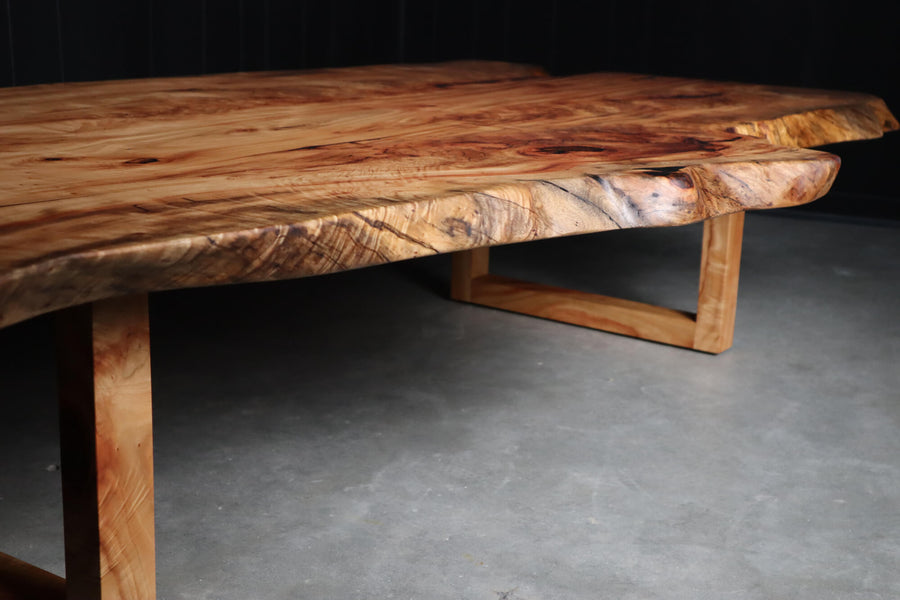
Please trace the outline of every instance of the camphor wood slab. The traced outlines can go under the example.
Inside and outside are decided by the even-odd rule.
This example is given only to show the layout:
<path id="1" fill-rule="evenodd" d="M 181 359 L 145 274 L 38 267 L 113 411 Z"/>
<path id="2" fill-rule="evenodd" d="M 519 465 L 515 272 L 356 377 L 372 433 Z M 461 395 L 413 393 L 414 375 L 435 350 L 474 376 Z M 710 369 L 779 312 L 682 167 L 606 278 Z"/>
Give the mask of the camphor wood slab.
<path id="1" fill-rule="evenodd" d="M 714 352 L 731 345 L 743 211 L 807 203 L 828 191 L 839 165 L 835 156 L 796 147 L 875 137 L 898 124 L 879 99 L 865 95 L 617 74 L 549 78 L 530 67 L 492 63 L 451 63 L 443 65 L 383 66 L 295 73 L 266 73 L 23 87 L 0 90 L 0 327 L 60 308 L 58 335 L 68 598 L 145 600 L 156 597 L 147 291 L 307 276 L 454 251 L 453 295 L 473 302 L 494 298 L 495 305 Z M 698 315 L 503 279 L 488 272 L 487 246 L 620 228 L 677 225 L 706 220 Z M 61 597 L 61 578 L 0 554 L 0 598 Z"/>
<path id="2" fill-rule="evenodd" d="M 595 74 L 561 78 L 539 77 L 528 67 L 465 63 L 440 66 L 395 66 L 302 73 L 247 74 L 120 82 L 60 84 L 0 90 L 0 327 L 46 312 L 107 297 L 166 289 L 307 276 L 476 247 L 620 228 L 685 224 L 739 211 L 807 203 L 828 191 L 839 162 L 830 154 L 788 147 L 874 137 L 897 124 L 880 100 L 871 96 L 620 74 Z"/>

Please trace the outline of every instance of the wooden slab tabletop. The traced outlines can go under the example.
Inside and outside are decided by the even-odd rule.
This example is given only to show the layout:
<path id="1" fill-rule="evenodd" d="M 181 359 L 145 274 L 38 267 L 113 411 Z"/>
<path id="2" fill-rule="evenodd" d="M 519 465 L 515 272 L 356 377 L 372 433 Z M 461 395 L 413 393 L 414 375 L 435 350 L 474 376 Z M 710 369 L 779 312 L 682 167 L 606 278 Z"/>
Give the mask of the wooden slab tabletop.
<path id="1" fill-rule="evenodd" d="M 135 292 L 307 276 L 482 246 L 629 227 L 679 225 L 742 210 L 794 205 L 811 201 L 828 191 L 840 161 L 833 155 L 800 148 L 847 140 L 874 138 L 899 125 L 880 99 L 866 95 L 609 73 L 553 78 L 527 66 L 471 62 L 436 65 L 379 66 L 289 73 L 279 72 L 32 86 L 0 89 L 0 327 L 62 307 Z"/>

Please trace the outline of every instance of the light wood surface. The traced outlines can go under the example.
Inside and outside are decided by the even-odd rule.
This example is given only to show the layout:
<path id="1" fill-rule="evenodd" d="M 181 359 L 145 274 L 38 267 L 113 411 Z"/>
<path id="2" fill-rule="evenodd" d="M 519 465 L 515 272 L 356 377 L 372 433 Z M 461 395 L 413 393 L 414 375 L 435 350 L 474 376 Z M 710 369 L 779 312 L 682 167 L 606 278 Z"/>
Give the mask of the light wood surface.
<path id="1" fill-rule="evenodd" d="M 0 600 L 65 600 L 65 579 L 27 563 L 0 552 Z"/>
<path id="2" fill-rule="evenodd" d="M 0 327 L 44 312 L 117 295 L 165 289 L 308 276 L 443 252 L 616 228 L 685 224 L 742 210 L 801 204 L 823 195 L 835 176 L 839 159 L 829 154 L 772 144 L 808 145 L 874 137 L 897 124 L 880 100 L 864 95 L 620 74 L 596 74 L 559 78 L 537 76 L 534 69 L 489 63 L 466 63 L 437 66 L 364 67 L 323 72 L 256 74 L 24 87 L 0 90 Z"/>
<path id="3" fill-rule="evenodd" d="M 134 295 L 103 300 L 64 310 L 57 317 L 61 443 L 67 598 L 85 600 L 149 600 L 155 597 L 154 503 L 149 328 L 146 295 Z"/>

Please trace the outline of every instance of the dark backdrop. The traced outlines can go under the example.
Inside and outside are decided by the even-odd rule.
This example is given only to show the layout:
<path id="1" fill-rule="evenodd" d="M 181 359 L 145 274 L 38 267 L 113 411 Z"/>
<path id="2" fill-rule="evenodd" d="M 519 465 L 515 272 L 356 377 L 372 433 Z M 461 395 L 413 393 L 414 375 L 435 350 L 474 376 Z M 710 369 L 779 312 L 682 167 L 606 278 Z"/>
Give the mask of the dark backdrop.
<path id="1" fill-rule="evenodd" d="M 706 2 L 517 0 L 0 0 L 0 85 L 209 73 L 243 70 L 307 68 L 388 62 L 415 62 L 467 58 L 499 59 L 539 64 L 555 74 L 613 70 L 864 91 L 881 96 L 894 111 L 900 111 L 900 11 L 897 0 L 836 2 L 808 0 Z M 829 197 L 808 207 L 812 210 L 900 218 L 900 195 L 892 182 L 894 164 L 900 156 L 900 133 L 876 141 L 842 144 L 830 149 L 844 158 L 841 174 Z"/>

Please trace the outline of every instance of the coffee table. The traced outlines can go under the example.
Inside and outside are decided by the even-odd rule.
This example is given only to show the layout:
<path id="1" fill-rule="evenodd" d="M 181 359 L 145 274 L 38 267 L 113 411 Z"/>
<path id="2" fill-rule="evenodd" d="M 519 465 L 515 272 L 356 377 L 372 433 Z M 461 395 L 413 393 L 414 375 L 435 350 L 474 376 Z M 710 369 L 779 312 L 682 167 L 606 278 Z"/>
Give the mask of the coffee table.
<path id="1" fill-rule="evenodd" d="M 442 253 L 453 253 L 452 298 L 714 353 L 732 344 L 744 211 L 802 204 L 826 194 L 838 170 L 839 158 L 804 147 L 879 136 L 899 126 L 882 101 L 869 95 L 613 73 L 550 78 L 534 67 L 488 62 L 465 62 L 48 85 L 0 89 L 0 123 L 5 148 L 0 162 L 0 328 L 48 312 L 57 312 L 66 580 L 0 553 L 0 598 L 155 598 L 155 565 L 148 292 L 310 276 Z M 691 313 L 510 279 L 488 271 L 489 246 L 622 228 L 684 225 L 704 221 L 698 311 Z"/>

